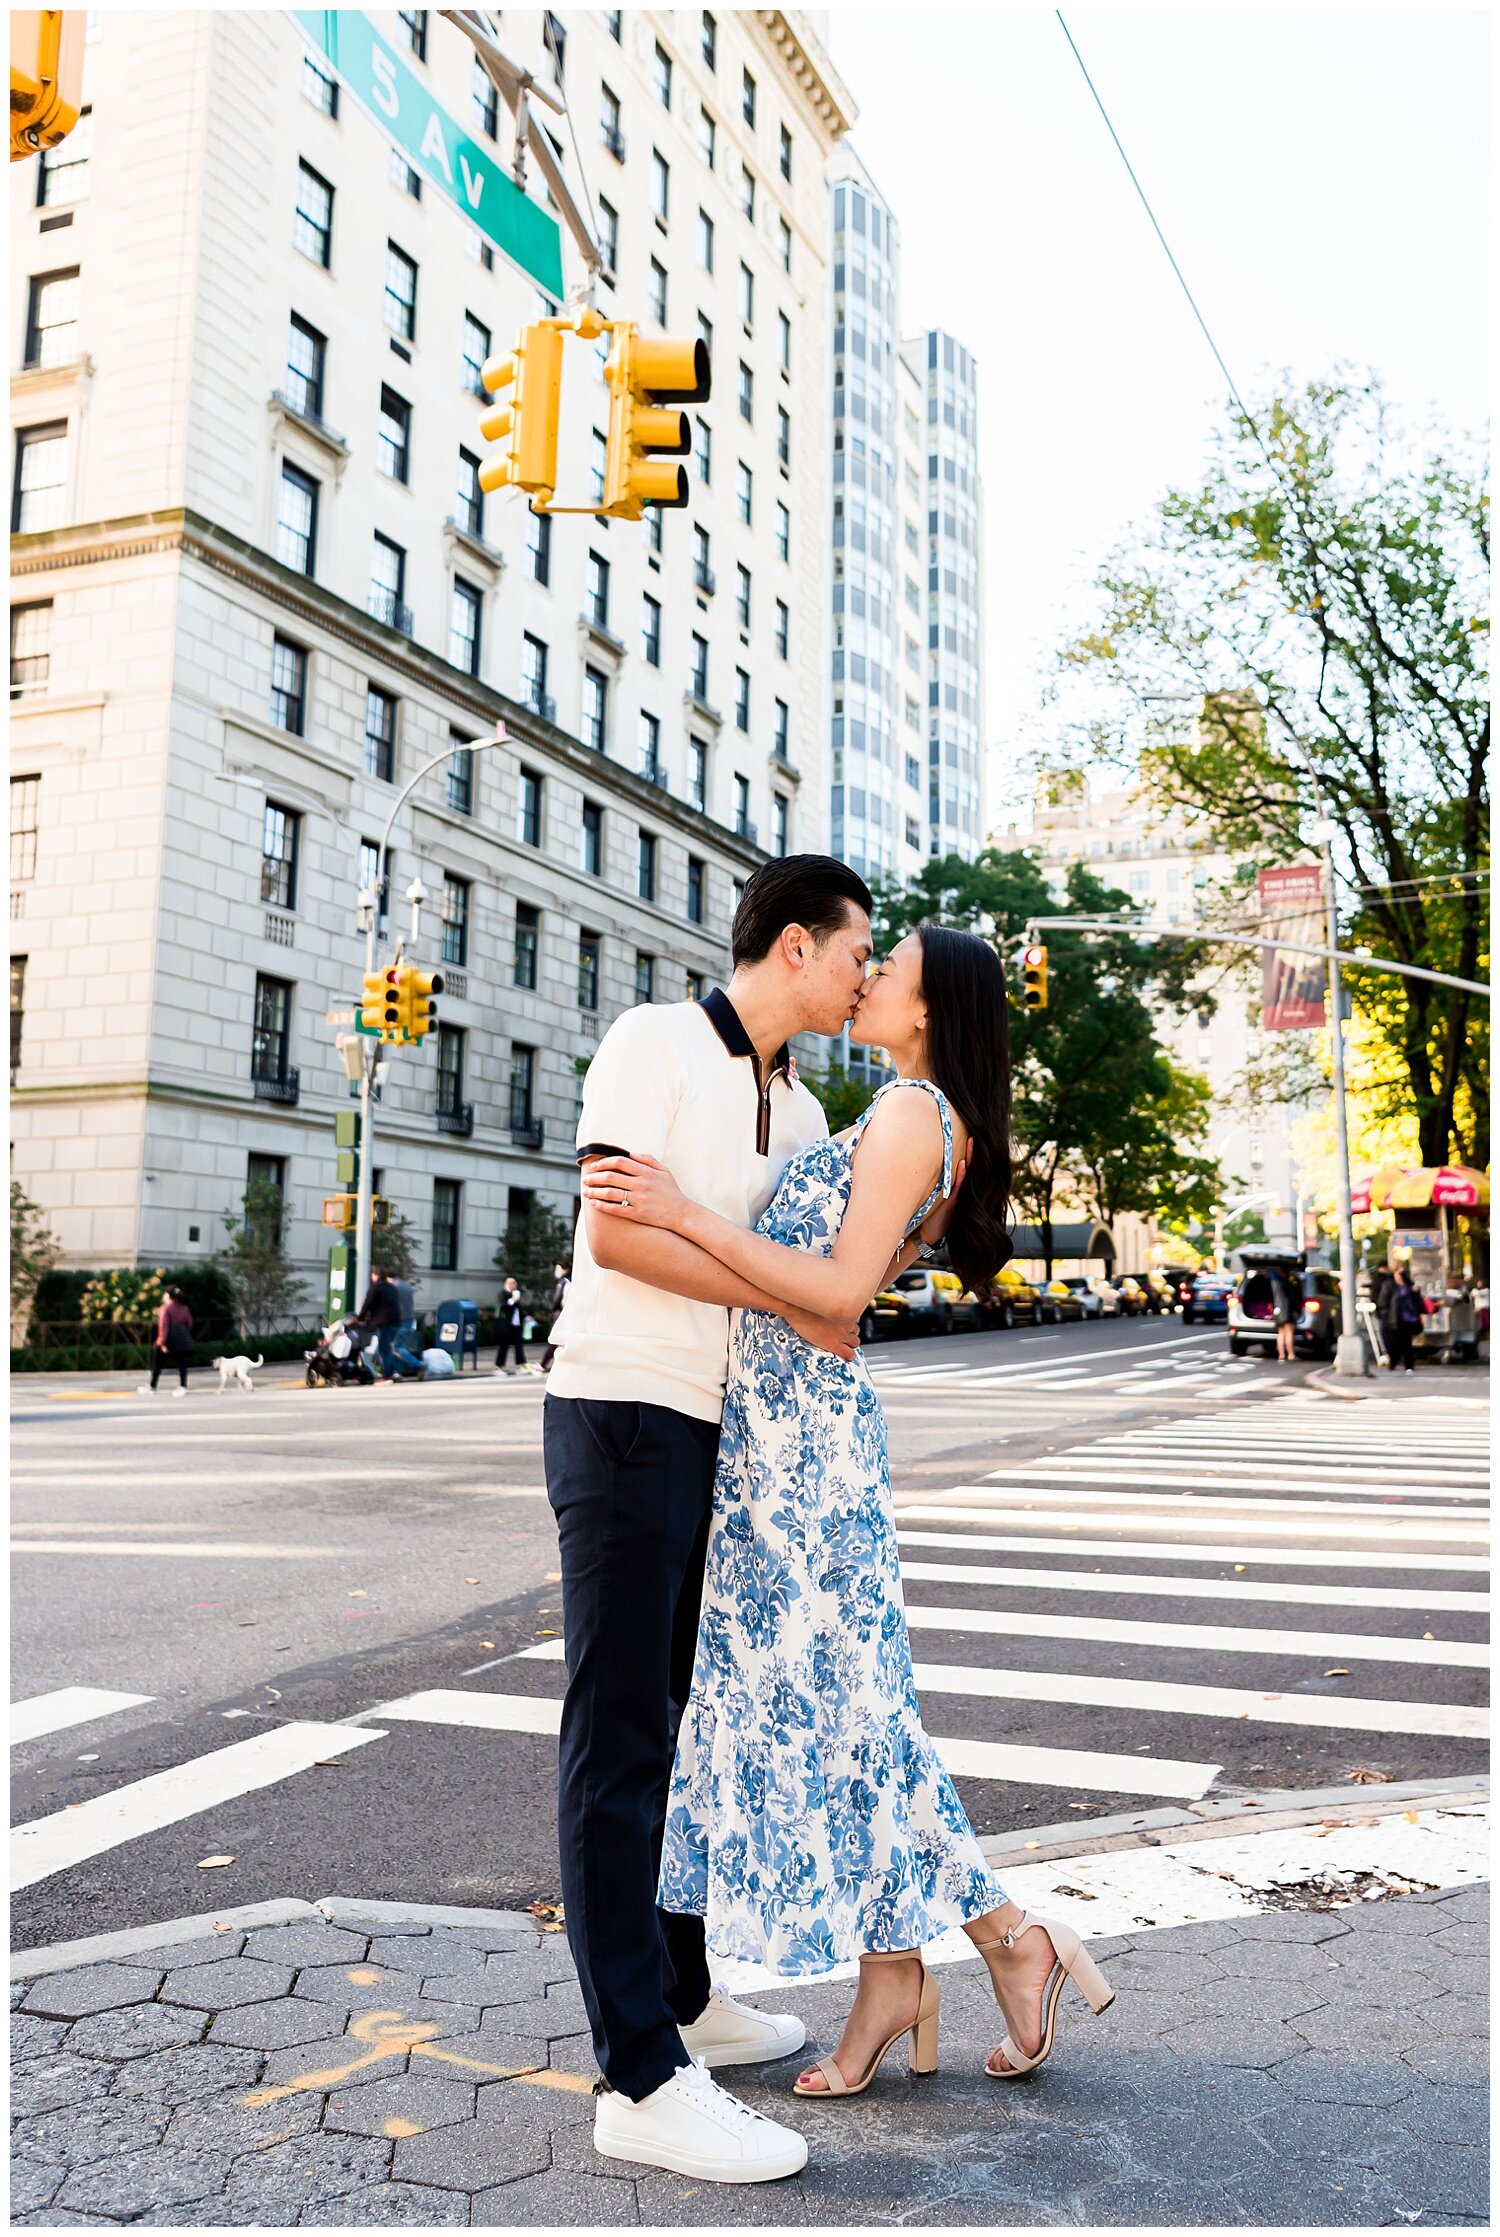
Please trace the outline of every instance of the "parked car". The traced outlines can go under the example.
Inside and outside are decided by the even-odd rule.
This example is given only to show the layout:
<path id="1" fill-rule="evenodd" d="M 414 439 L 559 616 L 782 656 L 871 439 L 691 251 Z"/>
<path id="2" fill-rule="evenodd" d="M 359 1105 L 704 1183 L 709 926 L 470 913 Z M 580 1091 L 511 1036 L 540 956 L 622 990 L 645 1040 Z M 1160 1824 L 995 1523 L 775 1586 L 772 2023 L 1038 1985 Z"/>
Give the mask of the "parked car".
<path id="1" fill-rule="evenodd" d="M 869 1342 L 879 1335 L 945 1334 L 955 1326 L 978 1327 L 980 1308 L 957 1276 L 943 1268 L 911 1268 L 897 1277 L 889 1289 L 879 1293 L 861 1318 L 861 1341 Z"/>
<path id="2" fill-rule="evenodd" d="M 1065 1277 L 1066 1284 L 1079 1298 L 1085 1317 L 1099 1318 L 1120 1316 L 1123 1308 L 1119 1290 L 1109 1278 L 1102 1274 L 1083 1277 Z"/>
<path id="3" fill-rule="evenodd" d="M 1233 1277 L 1220 1271 L 1206 1270 L 1194 1276 L 1189 1294 L 1183 1303 L 1182 1315 L 1185 1326 L 1197 1321 L 1227 1320 L 1229 1304 L 1235 1285 Z"/>
<path id="4" fill-rule="evenodd" d="M 1009 1328 L 1021 1321 L 1035 1324 L 1040 1316 L 1041 1302 L 1039 1291 L 1012 1266 L 1004 1266 L 997 1275 L 993 1292 L 981 1307 L 982 1325 Z"/>
<path id="5" fill-rule="evenodd" d="M 1176 1310 L 1180 1301 L 1176 1284 L 1161 1271 L 1151 1270 L 1140 1278 L 1151 1293 L 1157 1297 L 1162 1311 L 1173 1314 Z"/>
<path id="6" fill-rule="evenodd" d="M 1273 1271 L 1279 1272 L 1301 1301 L 1301 1311 L 1295 1327 L 1295 1349 L 1324 1360 L 1335 1356 L 1339 1331 L 1340 1301 L 1337 1280 L 1326 1268 L 1307 1268 L 1303 1254 L 1268 1251 L 1243 1252 L 1243 1272 L 1229 1299 L 1227 1317 L 1230 1353 L 1242 1357 L 1253 1343 L 1270 1355 L 1276 1348 Z"/>
<path id="7" fill-rule="evenodd" d="M 1159 1277 L 1149 1272 L 1141 1271 L 1124 1278 L 1122 1286 L 1133 1285 L 1140 1295 L 1143 1302 L 1135 1309 L 1142 1312 L 1155 1314 L 1172 1309 L 1167 1297 L 1166 1286 Z"/>
<path id="8" fill-rule="evenodd" d="M 1154 1309 L 1146 1291 L 1135 1277 L 1127 1275 L 1119 1277 L 1116 1286 L 1120 1295 L 1122 1311 L 1129 1316 L 1142 1315 Z"/>
<path id="9" fill-rule="evenodd" d="M 1056 1324 L 1062 1321 L 1081 1320 L 1084 1316 L 1084 1307 L 1078 1295 L 1065 1279 L 1057 1278 L 1042 1287 L 1039 1300 L 1039 1319 Z"/>
<path id="10" fill-rule="evenodd" d="M 1184 1267 L 1167 1265 L 1160 1269 L 1161 1276 L 1172 1291 L 1177 1305 L 1185 1309 L 1191 1294 L 1196 1277 L 1193 1271 Z"/>

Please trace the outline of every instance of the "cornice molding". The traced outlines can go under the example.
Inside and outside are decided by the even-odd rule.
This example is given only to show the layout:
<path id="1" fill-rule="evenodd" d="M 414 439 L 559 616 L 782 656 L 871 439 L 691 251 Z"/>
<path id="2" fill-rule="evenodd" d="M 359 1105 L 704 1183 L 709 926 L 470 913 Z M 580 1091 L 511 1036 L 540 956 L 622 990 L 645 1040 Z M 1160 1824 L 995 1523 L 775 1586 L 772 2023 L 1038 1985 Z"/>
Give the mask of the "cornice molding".
<path id="1" fill-rule="evenodd" d="M 758 11 L 758 21 L 789 77 L 797 87 L 833 143 L 849 132 L 858 114 L 855 103 L 817 41 L 806 28 L 800 13 L 763 9 Z"/>

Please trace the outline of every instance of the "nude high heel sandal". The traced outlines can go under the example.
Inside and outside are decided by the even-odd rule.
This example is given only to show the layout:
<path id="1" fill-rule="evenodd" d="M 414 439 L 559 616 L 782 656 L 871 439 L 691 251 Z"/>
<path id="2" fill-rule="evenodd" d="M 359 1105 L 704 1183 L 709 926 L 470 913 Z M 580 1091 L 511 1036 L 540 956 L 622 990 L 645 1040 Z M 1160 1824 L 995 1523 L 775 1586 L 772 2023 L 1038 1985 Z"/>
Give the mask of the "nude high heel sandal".
<path id="1" fill-rule="evenodd" d="M 1023 1911 L 1020 1920 L 994 1941 L 974 1945 L 986 1961 L 993 1983 L 999 1979 L 987 1953 L 998 1948 L 1010 1948 L 1027 1929 L 1040 1928 L 1050 1937 L 1057 1959 L 1044 1985 L 1042 2006 L 1043 2034 L 1038 2050 L 1031 2056 L 1021 2053 L 1008 2032 L 999 2048 L 1009 2065 L 1001 2070 L 986 2064 L 985 2071 L 994 2080 L 1016 2079 L 1034 2070 L 1050 2056 L 1054 2040 L 1057 2009 L 1065 1979 L 1070 1976 L 1096 2014 L 1106 2009 L 1114 2000 L 1114 1993 L 1100 1968 L 1087 1952 L 1072 1926 Z"/>
<path id="2" fill-rule="evenodd" d="M 921 1994 L 916 2017 L 898 2029 L 878 2048 L 862 2076 L 856 2082 L 847 2082 L 832 2054 L 814 2061 L 814 2069 L 825 2078 L 827 2089 L 805 2088 L 799 2079 L 793 2086 L 793 2093 L 803 2097 L 839 2097 L 861 2094 L 867 2090 L 887 2052 L 904 2035 L 909 2037 L 908 2052 L 909 2071 L 913 2076 L 928 2075 L 937 2070 L 940 1997 L 939 1983 L 918 1957 L 921 1968 Z M 859 1963 L 906 1962 L 915 1952 L 873 1952 L 863 1954 Z"/>

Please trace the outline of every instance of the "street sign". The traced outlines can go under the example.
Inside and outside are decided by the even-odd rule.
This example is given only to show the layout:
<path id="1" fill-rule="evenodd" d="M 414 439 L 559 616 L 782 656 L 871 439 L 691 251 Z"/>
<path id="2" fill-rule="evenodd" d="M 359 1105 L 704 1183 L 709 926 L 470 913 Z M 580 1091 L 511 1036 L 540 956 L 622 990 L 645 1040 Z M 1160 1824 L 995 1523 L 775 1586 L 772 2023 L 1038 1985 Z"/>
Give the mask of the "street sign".
<path id="1" fill-rule="evenodd" d="M 352 1009 L 331 1009 L 325 1012 L 325 1024 L 337 1027 L 347 1027 L 356 1024 L 356 1012 Z"/>
<path id="2" fill-rule="evenodd" d="M 347 7 L 291 12 L 302 31 L 325 56 L 355 100 L 429 182 L 505 256 L 548 295 L 559 300 L 564 292 L 559 223 L 532 200 L 432 97 L 363 13 Z"/>

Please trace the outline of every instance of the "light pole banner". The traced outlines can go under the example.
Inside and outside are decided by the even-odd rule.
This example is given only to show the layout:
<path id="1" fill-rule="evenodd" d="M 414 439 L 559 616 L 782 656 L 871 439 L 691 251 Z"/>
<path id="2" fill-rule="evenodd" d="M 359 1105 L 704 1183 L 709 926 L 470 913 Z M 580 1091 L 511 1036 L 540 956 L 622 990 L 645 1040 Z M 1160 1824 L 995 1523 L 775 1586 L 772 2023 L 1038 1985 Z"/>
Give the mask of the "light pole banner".
<path id="1" fill-rule="evenodd" d="M 1262 950 L 1262 1028 L 1270 1030 L 1306 1030 L 1327 1025 L 1325 959 L 1300 955 L 1272 946 Z M 1316 863 L 1261 870 L 1258 876 L 1258 894 L 1264 930 L 1301 946 L 1325 945 L 1322 870 Z"/>
<path id="2" fill-rule="evenodd" d="M 291 11 L 301 30 L 321 51 L 354 98 L 427 179 L 444 194 L 495 247 L 552 298 L 563 294 L 560 230 L 556 219 L 530 198 L 433 98 L 363 13 L 351 8 Z"/>

